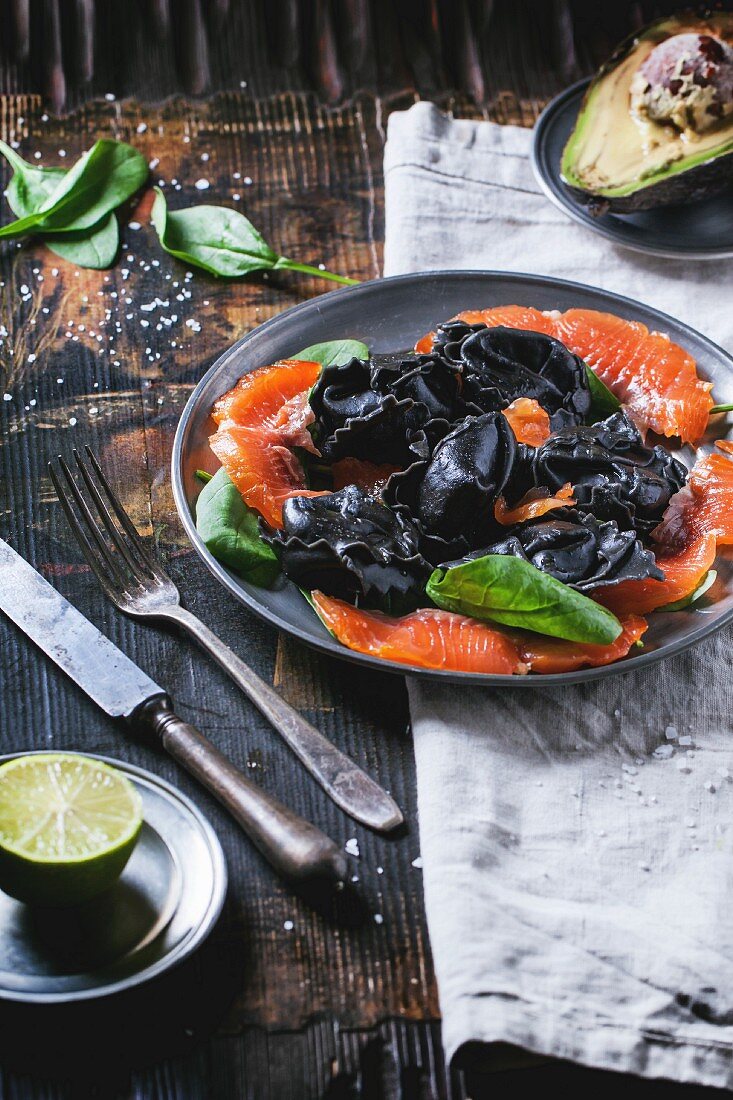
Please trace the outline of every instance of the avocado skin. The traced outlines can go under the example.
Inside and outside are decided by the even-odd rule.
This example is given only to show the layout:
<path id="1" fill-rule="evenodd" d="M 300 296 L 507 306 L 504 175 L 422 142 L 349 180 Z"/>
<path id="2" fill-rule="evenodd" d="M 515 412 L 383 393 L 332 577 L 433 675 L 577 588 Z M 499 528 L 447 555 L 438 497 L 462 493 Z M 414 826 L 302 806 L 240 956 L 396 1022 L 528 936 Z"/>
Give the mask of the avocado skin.
<path id="1" fill-rule="evenodd" d="M 620 196 L 607 196 L 593 193 L 570 183 L 563 177 L 563 183 L 567 190 L 583 203 L 594 217 L 608 213 L 631 214 L 666 206 L 699 201 L 721 194 L 733 184 L 733 151 L 713 157 L 708 161 L 641 187 L 631 194 Z M 670 37 L 679 31 L 688 20 L 696 16 L 702 20 L 711 13 L 707 5 L 699 5 L 697 12 L 689 9 L 670 16 L 663 17 L 628 35 L 601 66 L 587 89 L 578 114 L 578 122 L 581 118 L 591 92 L 596 84 L 609 74 L 633 51 L 641 40 L 662 30 Z M 730 17 L 733 22 L 733 12 Z"/>
<path id="2" fill-rule="evenodd" d="M 677 174 L 650 184 L 629 195 L 610 197 L 593 194 L 563 181 L 566 188 L 588 207 L 590 213 L 598 217 L 606 213 L 632 214 L 660 207 L 698 201 L 713 197 L 728 189 L 733 181 L 733 151 Z"/>

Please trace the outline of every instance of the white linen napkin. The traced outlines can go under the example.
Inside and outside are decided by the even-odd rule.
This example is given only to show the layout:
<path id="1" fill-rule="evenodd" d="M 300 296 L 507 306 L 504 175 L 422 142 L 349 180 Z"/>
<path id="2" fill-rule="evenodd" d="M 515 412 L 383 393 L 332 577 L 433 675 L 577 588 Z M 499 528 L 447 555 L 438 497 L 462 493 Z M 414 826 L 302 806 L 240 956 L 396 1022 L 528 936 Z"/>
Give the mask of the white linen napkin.
<path id="1" fill-rule="evenodd" d="M 535 1052 L 640 1075 L 733 1087 L 733 765 L 730 631 L 724 631 L 682 655 L 645 671 L 555 690 L 445 688 L 408 680 L 417 766 L 418 802 L 427 914 L 442 1009 L 444 1042 L 449 1059 L 466 1041 L 508 1042 Z M 422 102 L 408 111 L 390 115 L 385 160 L 386 208 L 385 275 L 439 268 L 496 269 L 560 276 L 633 296 L 681 319 L 733 351 L 733 263 L 659 260 L 621 249 L 569 220 L 540 193 L 528 161 L 531 131 L 451 119 Z"/>

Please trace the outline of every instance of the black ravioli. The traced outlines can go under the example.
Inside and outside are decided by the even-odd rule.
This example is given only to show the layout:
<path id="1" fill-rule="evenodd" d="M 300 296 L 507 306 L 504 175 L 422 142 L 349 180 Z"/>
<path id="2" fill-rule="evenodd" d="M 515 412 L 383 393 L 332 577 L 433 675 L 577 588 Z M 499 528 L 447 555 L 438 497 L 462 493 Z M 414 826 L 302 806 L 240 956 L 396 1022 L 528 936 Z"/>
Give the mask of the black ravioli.
<path id="1" fill-rule="evenodd" d="M 469 416 L 437 441 L 428 439 L 432 445 L 429 456 L 413 463 L 407 470 L 393 474 L 383 492 L 384 500 L 397 510 L 409 516 L 421 533 L 421 547 L 426 557 L 433 561 L 444 560 L 447 553 L 460 554 L 477 545 L 495 530 L 494 503 L 509 481 L 517 461 L 518 447 L 513 432 L 502 413 L 487 413 L 477 417 Z"/>
<path id="2" fill-rule="evenodd" d="M 407 357 L 398 362 L 370 363 L 354 359 L 348 364 L 324 368 L 310 395 L 309 401 L 315 415 L 315 438 L 323 457 L 330 461 L 346 456 L 404 465 L 414 458 L 410 440 L 435 417 L 449 423 L 467 413 L 459 394 L 460 384 L 458 372 L 435 355 Z"/>
<path id="3" fill-rule="evenodd" d="M 643 547 L 633 531 L 620 531 L 614 521 L 600 522 L 593 516 L 571 509 L 563 511 L 564 519 L 554 518 L 517 525 L 509 529 L 505 537 L 470 555 L 471 559 L 490 554 L 506 554 L 522 558 L 544 572 L 582 592 L 616 584 L 625 580 L 649 578 L 664 579 L 664 574 L 656 565 L 653 553 Z"/>
<path id="4" fill-rule="evenodd" d="M 316 589 L 350 602 L 393 611 L 416 603 L 432 569 L 418 551 L 419 534 L 408 518 L 393 512 L 352 484 L 335 493 L 316 497 L 291 497 L 283 505 L 283 529 L 276 531 L 263 525 L 263 536 L 279 555 L 283 571 L 294 583 L 307 590 Z"/>
<path id="5" fill-rule="evenodd" d="M 557 431 L 535 451 L 533 466 L 535 484 L 555 490 L 570 481 L 578 507 L 602 520 L 614 519 L 621 529 L 635 528 L 641 533 L 649 532 L 659 523 L 672 495 L 684 485 L 688 474 L 685 466 L 660 446 L 646 447 L 637 428 L 624 412 L 620 411 L 607 419 L 594 425 L 568 428 Z"/>
<path id="6" fill-rule="evenodd" d="M 502 326 L 469 325 L 461 321 L 451 321 L 439 327 L 434 342 L 434 350 L 452 365 L 463 367 L 463 399 L 484 411 L 501 410 L 520 397 L 534 398 L 547 411 L 554 429 L 581 423 L 588 417 L 591 407 L 591 397 L 585 363 L 559 341 L 545 334 Z"/>

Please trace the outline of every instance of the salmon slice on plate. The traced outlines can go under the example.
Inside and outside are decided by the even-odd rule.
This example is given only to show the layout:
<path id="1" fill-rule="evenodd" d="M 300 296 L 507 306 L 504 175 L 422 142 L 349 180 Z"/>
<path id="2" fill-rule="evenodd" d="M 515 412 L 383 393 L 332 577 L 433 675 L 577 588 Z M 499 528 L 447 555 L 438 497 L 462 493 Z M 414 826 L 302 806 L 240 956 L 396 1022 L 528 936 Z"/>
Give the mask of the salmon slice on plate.
<path id="1" fill-rule="evenodd" d="M 289 497 L 295 495 L 317 495 L 307 489 L 305 471 L 293 448 L 299 448 L 318 454 L 307 426 L 314 420 L 307 396 L 321 371 L 320 363 L 292 360 L 257 369 L 243 376 L 236 385 L 216 402 L 211 415 L 220 426 L 210 438 L 211 448 L 239 490 L 246 504 L 257 510 L 270 525 L 278 528 L 282 523 L 282 504 Z"/>
<path id="2" fill-rule="evenodd" d="M 582 309 L 541 312 L 531 307 L 503 306 L 489 309 L 464 311 L 456 317 L 471 324 L 499 325 L 540 332 L 553 336 L 586 362 L 623 405 L 642 430 L 650 429 L 663 436 L 678 437 L 684 442 L 695 443 L 704 435 L 713 401 L 710 394 L 712 384 L 698 377 L 695 359 L 665 334 L 651 331 L 644 325 L 609 313 Z M 432 332 L 417 342 L 416 351 L 429 351 L 432 346 Z"/>

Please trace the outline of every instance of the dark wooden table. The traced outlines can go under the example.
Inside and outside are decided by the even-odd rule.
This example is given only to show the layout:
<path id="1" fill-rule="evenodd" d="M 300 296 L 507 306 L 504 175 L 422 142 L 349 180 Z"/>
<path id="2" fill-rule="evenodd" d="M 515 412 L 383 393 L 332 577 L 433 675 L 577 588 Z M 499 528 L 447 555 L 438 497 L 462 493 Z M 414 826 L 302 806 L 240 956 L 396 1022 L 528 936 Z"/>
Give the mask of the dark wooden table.
<path id="1" fill-rule="evenodd" d="M 76 1010 L 0 1010 L 0 1097 L 199 1098 L 271 1100 L 349 1097 L 427 1098 L 504 1095 L 518 1086 L 561 1087 L 569 1093 L 618 1087 L 619 1078 L 559 1065 L 515 1068 L 516 1060 L 470 1058 L 447 1079 L 440 1046 L 439 1011 L 422 904 L 414 772 L 403 681 L 320 657 L 283 637 L 230 601 L 209 576 L 185 540 L 170 494 L 170 448 L 180 410 L 204 370 L 239 334 L 302 299 L 328 290 L 327 284 L 293 275 L 222 284 L 161 254 L 149 223 L 150 189 L 127 214 L 121 259 L 110 272 L 77 271 L 37 245 L 4 247 L 0 263 L 0 533 L 172 694 L 181 710 L 260 783 L 321 825 L 342 844 L 356 837 L 352 890 L 335 904 L 299 896 L 279 881 L 214 802 L 167 759 L 149 746 L 128 739 L 5 620 L 0 620 L 0 749 L 52 748 L 89 750 L 129 760 L 163 775 L 196 799 L 215 825 L 227 853 L 231 884 L 224 915 L 206 948 L 169 978 L 127 998 Z M 243 92 L 217 94 L 200 103 L 175 98 L 159 106 L 96 99 L 61 119 L 49 117 L 35 94 L 0 97 L 0 135 L 42 165 L 68 163 L 98 136 L 114 136 L 135 143 L 151 161 L 151 181 L 161 181 L 173 204 L 228 202 L 245 211 L 282 253 L 364 279 L 380 275 L 383 216 L 381 165 L 386 113 L 411 98 L 384 100 L 366 93 L 333 110 L 305 91 L 254 98 Z M 105 600 L 73 544 L 46 474 L 46 460 L 88 442 L 96 450 L 129 510 L 180 586 L 186 604 L 396 795 L 409 824 L 397 839 L 383 840 L 351 822 L 327 800 L 228 680 L 186 640 L 124 620 Z M 493 97 L 490 113 L 454 97 L 448 107 L 530 125 L 544 97 L 504 92 Z M 683 1089 L 623 1081 L 631 1095 L 670 1095 Z M 558 71 L 546 80 L 548 95 L 564 82 Z"/>

